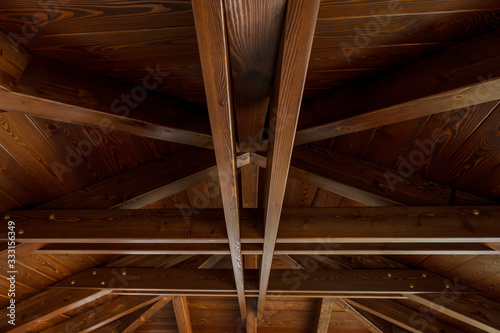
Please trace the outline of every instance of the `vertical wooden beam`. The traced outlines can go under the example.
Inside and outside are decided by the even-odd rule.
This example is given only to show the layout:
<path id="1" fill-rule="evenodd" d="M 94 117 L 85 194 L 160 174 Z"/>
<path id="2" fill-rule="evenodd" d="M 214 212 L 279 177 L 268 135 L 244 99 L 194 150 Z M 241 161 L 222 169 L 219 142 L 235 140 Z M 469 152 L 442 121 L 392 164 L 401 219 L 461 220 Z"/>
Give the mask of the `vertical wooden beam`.
<path id="1" fill-rule="evenodd" d="M 265 216 L 265 237 L 261 269 L 258 308 L 257 315 L 261 320 L 264 307 L 273 255 L 289 169 L 297 124 L 303 93 L 319 7 L 320 0 L 289 0 L 285 15 L 280 48 L 275 75 L 274 88 L 270 104 L 269 141 L 267 165 L 266 195 L 264 200 Z"/>
<path id="2" fill-rule="evenodd" d="M 323 298 L 319 303 L 318 301 L 318 306 L 316 311 L 316 315 L 313 332 L 320 333 L 327 333 L 330 321 L 332 309 L 333 309 L 333 301 L 329 298 Z"/>
<path id="3" fill-rule="evenodd" d="M 259 173 L 259 167 L 254 164 L 249 164 L 242 167 L 241 170 L 242 197 L 242 208 L 257 208 L 258 204 L 258 195 Z"/>
<path id="4" fill-rule="evenodd" d="M 225 13 L 223 0 L 193 0 L 192 2 L 206 94 L 213 137 L 216 158 L 221 188 L 221 193 L 225 217 L 238 298 L 242 318 L 246 318 L 246 307 L 244 291 L 244 282 L 241 252 L 241 246 L 239 220 L 239 200 L 237 176 L 237 164 L 235 148 L 235 128 L 231 84 L 231 75 L 228 46 L 226 31 Z"/>
<path id="5" fill-rule="evenodd" d="M 137 318 L 130 323 L 121 333 L 132 333 L 146 321 L 159 311 L 173 299 L 174 297 L 170 296 L 166 296 L 157 302 L 152 306 L 148 308 Z"/>
<path id="6" fill-rule="evenodd" d="M 173 305 L 177 322 L 179 333 L 193 333 L 190 316 L 188 306 L 187 298 L 184 296 L 177 296 L 179 297 L 174 297 L 173 301 Z"/>
<path id="7" fill-rule="evenodd" d="M 258 322 L 256 313 L 257 299 L 253 298 L 249 298 L 247 302 L 247 310 L 246 329 L 246 333 L 257 333 Z"/>

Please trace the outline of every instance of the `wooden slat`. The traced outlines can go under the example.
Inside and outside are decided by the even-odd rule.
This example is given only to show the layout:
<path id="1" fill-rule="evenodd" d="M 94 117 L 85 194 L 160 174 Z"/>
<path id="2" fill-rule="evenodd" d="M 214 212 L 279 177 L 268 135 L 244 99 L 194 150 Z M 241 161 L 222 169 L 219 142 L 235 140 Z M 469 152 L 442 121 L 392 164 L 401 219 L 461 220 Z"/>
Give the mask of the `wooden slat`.
<path id="1" fill-rule="evenodd" d="M 174 298 L 170 296 L 165 296 L 153 305 L 149 307 L 144 311 L 134 320 L 129 323 L 128 324 L 125 329 L 118 331 L 124 333 L 132 333 L 140 326 L 168 304 Z"/>
<path id="2" fill-rule="evenodd" d="M 251 298 L 247 299 L 247 308 L 246 329 L 246 333 L 257 333 L 258 331 L 258 323 L 256 311 L 257 305 L 257 299 L 255 298 Z"/>
<path id="3" fill-rule="evenodd" d="M 273 92 L 270 102 L 269 139 L 266 188 L 264 201 L 265 213 L 265 239 L 262 258 L 260 284 L 257 314 L 260 321 L 263 314 L 272 260 L 284 197 L 297 124 L 303 93 L 319 7 L 320 0 L 289 0 L 286 8 L 280 48 L 275 75 Z"/>
<path id="4" fill-rule="evenodd" d="M 47 209 L 68 208 L 75 209 L 92 207 L 107 209 L 111 208 L 134 209 L 140 208 L 174 194 L 209 179 L 216 173 L 216 166 L 213 151 L 196 148 L 192 148 L 173 153 L 160 160 L 149 163 L 101 182 L 36 207 L 40 209 Z"/>
<path id="5" fill-rule="evenodd" d="M 284 294 L 296 294 L 311 293 L 326 297 L 330 295 L 351 293 L 364 294 L 390 294 L 397 295 L 403 293 L 440 293 L 445 289 L 446 283 L 443 278 L 427 271 L 421 270 L 385 269 L 353 270 L 318 270 L 309 273 L 308 279 L 303 279 L 304 270 L 273 270 L 270 276 L 269 295 L 280 296 Z M 229 269 L 215 269 L 205 270 L 193 269 L 131 268 L 95 268 L 85 271 L 70 278 L 52 285 L 51 288 L 62 289 L 78 289 L 101 288 L 105 290 L 136 291 L 142 292 L 146 291 L 182 293 L 199 292 L 230 293 L 234 294 L 236 290 L 232 276 L 228 275 Z M 258 292 L 258 270 L 245 270 L 245 280 L 246 292 L 253 293 Z M 115 277 L 117 272 L 127 275 L 126 283 L 118 284 Z M 475 292 L 467 289 L 461 292 Z"/>
<path id="6" fill-rule="evenodd" d="M 3 51 L 0 55 L 0 90 L 12 91 L 16 86 L 26 67 L 32 58 L 27 51 L 19 47 L 16 42 L 11 39 L 4 34 L 0 32 L 0 49 Z"/>
<path id="7" fill-rule="evenodd" d="M 481 244 L 455 243 L 414 243 L 410 244 L 398 243 L 370 244 L 329 244 L 320 242 L 308 244 L 281 244 L 278 237 L 274 255 L 496 255 L 500 254 L 498 249 L 490 248 Z M 29 252 L 40 254 L 88 254 L 92 255 L 101 254 L 140 255 L 177 255 L 181 254 L 204 255 L 212 255 L 200 268 L 210 268 L 227 255 L 231 255 L 227 244 L 178 244 L 173 243 L 169 244 L 84 244 L 77 243 L 70 244 L 50 244 L 40 248 L 36 247 Z M 241 252 L 246 257 L 247 263 L 250 259 L 252 267 L 244 267 L 247 268 L 258 268 L 253 266 L 258 262 L 257 256 L 262 254 L 262 246 L 258 244 L 242 244 Z"/>
<path id="8" fill-rule="evenodd" d="M 204 80 L 215 151 L 227 232 L 239 302 L 242 318 L 246 318 L 246 308 L 244 292 L 244 282 L 239 221 L 239 197 L 235 145 L 236 130 L 234 120 L 233 102 L 229 53 L 226 28 L 227 24 L 225 16 L 224 4 L 222 0 L 194 0 L 192 3 Z"/>
<path id="9" fill-rule="evenodd" d="M 97 299 L 109 293 L 111 290 L 97 290 L 67 290 L 63 292 L 56 290 L 48 290 L 38 294 L 35 296 L 20 302 L 16 304 L 16 315 L 15 326 L 8 324 L 9 317 L 6 317 L 10 310 L 6 309 L 1 311 L 0 328 L 0 332 L 26 332 L 32 327 L 47 320 L 67 312 L 89 302 Z"/>
<path id="10" fill-rule="evenodd" d="M 193 331 L 191 324 L 191 320 L 188 305 L 187 298 L 184 296 L 178 296 L 173 298 L 173 305 L 175 313 L 179 333 L 192 333 Z"/>
<path id="11" fill-rule="evenodd" d="M 330 320 L 334 303 L 330 298 L 323 298 L 319 303 L 318 301 L 318 306 L 316 312 L 316 316 L 312 332 L 321 333 L 327 333 L 329 328 Z"/>
<path id="12" fill-rule="evenodd" d="M 277 235 L 278 243 L 307 244 L 364 243 L 500 243 L 500 210 L 499 206 L 448 206 L 446 207 L 373 207 L 351 208 L 317 208 L 313 210 L 301 208 L 288 208 L 283 210 L 281 218 L 282 224 Z M 23 233 L 17 236 L 17 241 L 32 243 L 198 243 L 228 243 L 225 227 L 223 211 L 215 209 L 199 210 L 190 216 L 179 210 L 152 210 L 42 211 L 9 211 L 5 213 L 16 222 L 17 230 L 23 229 Z M 241 210 L 241 227 L 243 243 L 262 243 L 264 236 L 261 211 L 253 209 Z"/>
<path id="13" fill-rule="evenodd" d="M 258 204 L 258 199 L 259 171 L 259 167 L 254 164 L 250 164 L 241 168 L 241 173 L 242 195 L 242 208 L 257 208 Z"/>
<path id="14" fill-rule="evenodd" d="M 499 304 L 479 295 L 457 295 L 456 299 L 449 298 L 435 297 L 428 295 L 406 295 L 409 299 L 442 313 L 462 321 L 472 326 L 488 332 L 500 332 L 500 309 Z"/>
<path id="15" fill-rule="evenodd" d="M 459 330 L 433 318 L 420 313 L 417 311 L 390 300 L 346 299 L 345 301 L 349 304 L 380 317 L 410 332 L 417 333 L 437 333 L 442 332 L 459 333 L 463 333 L 463 331 Z"/>
<path id="16" fill-rule="evenodd" d="M 332 301 L 340 306 L 359 320 L 370 332 L 375 333 L 392 333 L 392 328 L 390 323 L 386 322 L 382 325 L 377 323 L 384 321 L 382 319 L 371 314 L 355 308 L 348 303 L 341 299 L 335 299 Z"/>
<path id="17" fill-rule="evenodd" d="M 268 108 L 274 68 L 278 51 L 283 17 L 286 5 L 286 0 L 271 1 L 263 0 L 242 1 L 238 0 L 226 0 L 225 3 L 227 19 L 228 39 L 230 49 L 236 119 L 237 123 L 239 147 L 241 151 L 258 151 L 262 144 L 262 137 Z"/>
<path id="18" fill-rule="evenodd" d="M 71 66 L 33 56 L 12 92 L 0 91 L 3 111 L 19 112 L 43 118 L 65 122 L 117 130 L 147 137 L 208 148 L 213 147 L 205 110 L 200 106 L 160 94 L 154 91 L 169 74 L 150 67 L 141 79 L 141 84 L 134 87 L 113 79 L 106 78 Z"/>
<path id="19" fill-rule="evenodd" d="M 77 329 L 79 332 L 84 333 L 91 332 L 112 322 L 143 307 L 158 301 L 162 297 L 144 296 L 121 296 L 104 304 L 91 309 L 75 317 L 69 319 L 47 329 L 42 331 L 42 333 L 58 333 Z"/>
<path id="20" fill-rule="evenodd" d="M 459 44 L 442 53 L 402 68 L 393 70 L 317 96 L 307 108 L 303 110 L 295 144 L 301 144 L 381 126 L 495 100 L 500 98 L 498 93 L 500 69 L 498 65 L 498 54 L 500 54 L 500 46 L 496 42 L 500 35 L 500 31 L 496 31 Z M 469 50 L 479 50 L 471 55 Z"/>
<path id="21" fill-rule="evenodd" d="M 338 194 L 372 206 L 410 205 L 408 206 L 425 205 L 431 206 L 440 205 L 447 205 L 453 200 L 454 204 L 487 204 L 492 202 L 487 199 L 413 176 L 405 177 L 401 176 L 397 170 L 392 169 L 339 153 L 330 151 L 321 147 L 309 145 L 295 148 L 291 162 L 290 177 L 301 180 Z M 253 153 L 250 160 L 261 167 L 265 167 L 266 161 L 265 157 Z"/>

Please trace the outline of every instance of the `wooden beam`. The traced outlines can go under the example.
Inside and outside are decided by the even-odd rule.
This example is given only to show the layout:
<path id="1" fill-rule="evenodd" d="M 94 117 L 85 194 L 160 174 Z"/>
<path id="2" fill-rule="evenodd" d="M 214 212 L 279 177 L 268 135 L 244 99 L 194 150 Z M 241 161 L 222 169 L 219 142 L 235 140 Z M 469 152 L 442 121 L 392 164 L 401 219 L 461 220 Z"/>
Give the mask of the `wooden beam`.
<path id="1" fill-rule="evenodd" d="M 224 255 L 213 255 L 208 259 L 201 265 L 197 268 L 202 269 L 210 269 L 212 268 L 226 256 Z M 228 248 L 227 254 L 231 254 L 230 253 Z"/>
<path id="2" fill-rule="evenodd" d="M 258 331 L 258 323 L 256 311 L 257 305 L 257 299 L 255 298 L 251 298 L 247 299 L 247 310 L 246 329 L 246 333 L 257 333 Z"/>
<path id="3" fill-rule="evenodd" d="M 414 301 L 434 310 L 457 319 L 476 328 L 489 332 L 500 333 L 500 304 L 479 295 L 461 294 L 457 293 L 451 297 L 435 297 L 431 295 L 406 295 L 410 300 Z"/>
<path id="4" fill-rule="evenodd" d="M 456 204 L 462 205 L 483 204 L 492 204 L 490 200 L 461 191 L 414 176 L 405 177 L 399 176 L 398 171 L 319 147 L 310 145 L 295 148 L 292 158 L 290 172 L 290 177 L 297 179 L 371 206 L 418 205 L 426 205 L 430 206 Z M 251 162 L 261 167 L 266 167 L 266 158 L 257 154 L 251 154 Z"/>
<path id="5" fill-rule="evenodd" d="M 6 308 L 0 311 L 0 332 L 10 332 L 14 333 L 23 332 L 27 332 L 30 328 L 46 321 L 52 318 L 65 313 L 87 303 L 97 299 L 109 293 L 111 290 L 87 289 L 73 290 L 69 289 L 64 291 L 56 290 L 46 290 L 32 297 L 17 303 L 16 308 L 15 327 L 7 322 L 11 319 L 7 316 L 10 312 Z"/>
<path id="6" fill-rule="evenodd" d="M 355 308 L 348 303 L 341 299 L 333 299 L 334 304 L 335 303 L 352 315 L 364 326 L 372 333 L 392 333 L 392 326 L 390 323 L 386 322 L 382 324 L 377 324 L 377 322 L 382 322 L 382 319 L 371 314 Z"/>
<path id="7" fill-rule="evenodd" d="M 174 310 L 178 328 L 179 333 L 192 333 L 193 331 L 191 324 L 190 314 L 189 311 L 187 299 L 185 296 L 178 296 L 173 298 L 173 302 Z"/>
<path id="8" fill-rule="evenodd" d="M 455 333 L 464 333 L 464 332 L 435 319 L 403 305 L 391 300 L 349 299 L 344 300 L 349 304 L 366 311 L 413 333 L 436 333 L 440 332 Z"/>
<path id="9" fill-rule="evenodd" d="M 441 277 L 429 272 L 421 270 L 373 269 L 369 270 L 319 270 L 309 273 L 308 279 L 303 279 L 303 270 L 286 269 L 288 270 L 272 270 L 267 294 L 277 296 L 284 294 L 302 295 L 304 293 L 310 293 L 325 297 L 345 293 L 373 294 L 440 293 L 446 289 L 446 284 Z M 50 288 L 63 289 L 79 289 L 100 288 L 105 290 L 171 292 L 187 295 L 193 292 L 229 293 L 234 294 L 236 290 L 233 277 L 227 275 L 228 269 L 210 269 L 204 270 L 194 269 L 124 268 L 94 268 L 78 274 L 71 278 L 54 284 Z M 245 270 L 245 280 L 246 292 L 253 293 L 258 292 L 258 270 Z M 127 284 L 117 284 L 115 276 L 118 272 L 127 276 Z M 468 289 L 462 292 L 475 292 Z"/>
<path id="10" fill-rule="evenodd" d="M 31 57 L 27 51 L 15 45 L 9 37 L 2 33 L 0 33 L 0 49 L 3 51 L 0 55 L 0 89 L 11 91 L 14 89 L 31 59 Z"/>
<path id="11" fill-rule="evenodd" d="M 295 144 L 302 144 L 426 116 L 500 99 L 500 68 L 499 63 L 500 46 L 497 42 L 500 37 L 500 29 L 490 33 L 451 47 L 444 52 L 404 67 L 384 72 L 331 91 L 315 96 L 302 111 Z M 476 50 L 472 55 L 470 50 Z"/>
<path id="12" fill-rule="evenodd" d="M 238 0 L 225 0 L 229 46 L 231 58 L 232 75 L 234 91 L 234 101 L 240 151 L 258 151 L 262 146 L 262 141 L 272 84 L 273 73 L 279 46 L 283 17 L 286 5 L 286 0 L 271 1 L 263 0 L 242 1 Z"/>
<path id="13" fill-rule="evenodd" d="M 258 165 L 250 164 L 241 168 L 242 199 L 242 208 L 258 208 L 259 169 Z"/>
<path id="14" fill-rule="evenodd" d="M 140 326 L 164 307 L 174 298 L 170 296 L 163 297 L 150 307 L 149 307 L 133 320 L 130 321 L 124 329 L 117 331 L 123 333 L 132 333 Z"/>
<path id="15" fill-rule="evenodd" d="M 316 315 L 314 325 L 312 332 L 321 333 L 327 333 L 329 328 L 330 319 L 332 314 L 333 305 L 333 301 L 329 298 L 322 298 L 320 302 L 316 303 L 318 304 L 316 311 Z"/>
<path id="16" fill-rule="evenodd" d="M 281 218 L 282 224 L 277 235 L 278 244 L 397 243 L 491 243 L 500 242 L 500 206 L 448 206 L 446 207 L 372 207 L 350 208 L 317 208 L 313 210 L 301 208 L 287 208 L 283 210 Z M 228 239 L 225 228 L 223 211 L 219 209 L 199 210 L 190 217 L 178 210 L 116 210 L 36 211 L 10 211 L 6 213 L 15 221 L 18 232 L 17 240 L 26 243 L 170 243 L 228 244 Z M 264 235 L 261 210 L 249 209 L 241 211 L 242 243 L 263 243 Z M 0 240 L 7 241 L 5 236 Z"/>
<path id="17" fill-rule="evenodd" d="M 98 306 L 49 328 L 42 331 L 42 333 L 56 333 L 72 331 L 76 330 L 81 333 L 87 333 L 102 327 L 120 318 L 157 301 L 162 297 L 146 296 L 121 296 L 108 302 Z"/>
<path id="18" fill-rule="evenodd" d="M 500 252 L 480 244 L 468 243 L 414 243 L 410 244 L 398 243 L 368 244 L 330 244 L 326 243 L 306 244 L 281 244 L 278 237 L 274 255 L 407 255 L 498 255 Z M 107 254 L 130 255 L 177 255 L 181 254 L 204 255 L 213 255 L 200 268 L 209 268 L 225 256 L 231 254 L 227 244 L 199 244 L 195 243 L 189 244 L 178 243 L 162 244 L 116 244 L 112 243 L 102 244 L 63 243 L 61 244 L 50 244 L 41 248 L 37 247 L 31 252 L 42 254 Z M 251 260 L 253 267 L 247 267 L 246 263 L 244 268 L 254 268 L 258 261 L 258 255 L 262 255 L 262 245 L 255 243 L 243 243 L 241 251 L 246 260 Z"/>
<path id="19" fill-rule="evenodd" d="M 239 206 L 240 202 L 238 186 L 235 144 L 236 131 L 234 117 L 231 74 L 228 45 L 226 30 L 227 25 L 223 0 L 193 0 L 192 3 L 206 94 L 218 171 L 227 232 L 240 309 L 242 318 L 246 318 L 246 308 L 244 290 L 244 282 L 239 221 Z"/>
<path id="20" fill-rule="evenodd" d="M 281 43 L 276 68 L 273 93 L 270 102 L 269 140 L 266 187 L 264 201 L 265 213 L 264 217 L 265 225 L 265 237 L 261 267 L 260 285 L 257 314 L 260 321 L 262 318 L 276 239 L 284 197 L 297 124 L 303 93 L 319 7 L 320 0 L 288 0 L 284 21 Z"/>

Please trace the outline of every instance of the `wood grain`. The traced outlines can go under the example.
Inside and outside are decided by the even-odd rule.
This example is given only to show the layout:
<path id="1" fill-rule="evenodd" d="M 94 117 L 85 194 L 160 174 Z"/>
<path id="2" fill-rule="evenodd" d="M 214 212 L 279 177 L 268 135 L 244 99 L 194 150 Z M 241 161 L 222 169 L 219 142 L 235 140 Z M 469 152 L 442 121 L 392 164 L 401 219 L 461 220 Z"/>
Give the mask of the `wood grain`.
<path id="1" fill-rule="evenodd" d="M 31 57 L 27 51 L 21 48 L 5 34 L 0 32 L 0 51 L 1 49 L 0 58 L 0 89 L 11 91 L 14 89 L 31 59 Z"/>

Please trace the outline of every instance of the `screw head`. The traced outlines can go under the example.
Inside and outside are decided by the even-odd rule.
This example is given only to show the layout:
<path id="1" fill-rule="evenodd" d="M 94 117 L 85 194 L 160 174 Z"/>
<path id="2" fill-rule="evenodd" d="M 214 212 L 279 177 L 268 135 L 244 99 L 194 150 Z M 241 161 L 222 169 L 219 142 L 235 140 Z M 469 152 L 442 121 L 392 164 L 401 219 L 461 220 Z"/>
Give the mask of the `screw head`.
<path id="1" fill-rule="evenodd" d="M 125 276 L 126 274 L 125 270 L 124 272 L 123 270 L 122 275 Z"/>
<path id="2" fill-rule="evenodd" d="M 10 219 L 10 215 L 4 215 L 4 219 L 6 220 Z"/>
<path id="3" fill-rule="evenodd" d="M 105 281 L 101 281 L 101 285 L 105 285 Z"/>
<path id="4" fill-rule="evenodd" d="M 445 288 L 448 289 L 450 288 L 450 285 L 449 284 L 445 284 Z"/>
<path id="5" fill-rule="evenodd" d="M 473 215 L 478 216 L 480 215 L 480 211 L 477 209 L 473 209 L 473 212 L 472 210 Z"/>
<path id="6" fill-rule="evenodd" d="M 427 274 L 426 273 L 422 273 L 422 277 L 425 278 L 427 277 Z"/>
<path id="7" fill-rule="evenodd" d="M 389 278 L 393 276 L 392 275 L 391 273 L 387 273 L 387 275 Z"/>
<path id="8" fill-rule="evenodd" d="M 76 283 L 73 279 L 71 282 L 72 286 L 73 285 Z"/>
<path id="9" fill-rule="evenodd" d="M 24 235 L 24 230 L 23 229 L 19 229 L 18 234 L 22 235 L 23 233 Z"/>
<path id="10" fill-rule="evenodd" d="M 55 214 L 50 214 L 49 219 L 55 219 Z"/>
<path id="11" fill-rule="evenodd" d="M 94 270 L 92 274 L 95 275 L 98 273 Z"/>
<path id="12" fill-rule="evenodd" d="M 410 284 L 409 286 L 412 290 L 414 288 L 414 284 Z"/>

